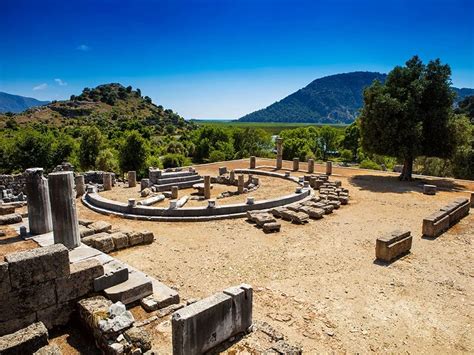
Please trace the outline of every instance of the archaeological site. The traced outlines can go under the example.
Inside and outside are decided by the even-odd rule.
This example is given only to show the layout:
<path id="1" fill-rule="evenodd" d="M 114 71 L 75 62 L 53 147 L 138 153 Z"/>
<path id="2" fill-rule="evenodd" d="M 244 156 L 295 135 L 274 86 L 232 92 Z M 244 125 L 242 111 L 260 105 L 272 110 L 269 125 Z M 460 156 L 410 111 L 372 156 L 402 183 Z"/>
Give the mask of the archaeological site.
<path id="1" fill-rule="evenodd" d="M 469 329 L 473 315 L 472 253 L 474 186 L 472 181 L 423 177 L 401 183 L 393 173 L 343 167 L 331 163 L 317 164 L 313 161 L 283 160 L 282 138 L 276 140 L 276 159 L 255 158 L 169 169 L 149 168 L 148 176 L 138 180 L 135 170 L 121 176 L 101 171 L 75 173 L 73 165 L 65 163 L 47 175 L 41 167 L 30 167 L 21 174 L 0 176 L 4 199 L 0 207 L 0 293 L 0 354 L 160 354 L 247 353 L 288 354 L 341 352 L 471 352 L 474 348 Z"/>

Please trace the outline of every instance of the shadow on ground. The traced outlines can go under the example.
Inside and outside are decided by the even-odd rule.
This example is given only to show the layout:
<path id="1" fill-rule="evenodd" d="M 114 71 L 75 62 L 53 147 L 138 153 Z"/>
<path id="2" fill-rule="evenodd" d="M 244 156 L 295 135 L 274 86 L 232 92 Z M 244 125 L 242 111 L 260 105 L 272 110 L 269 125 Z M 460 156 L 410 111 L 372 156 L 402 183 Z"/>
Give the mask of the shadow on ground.
<path id="1" fill-rule="evenodd" d="M 464 191 L 466 187 L 450 179 L 438 178 L 429 179 L 416 178 L 412 181 L 400 181 L 398 176 L 367 175 L 357 175 L 349 178 L 350 183 L 364 190 L 382 193 L 392 193 L 423 192 L 423 183 L 435 185 L 441 190 L 456 191 Z"/>

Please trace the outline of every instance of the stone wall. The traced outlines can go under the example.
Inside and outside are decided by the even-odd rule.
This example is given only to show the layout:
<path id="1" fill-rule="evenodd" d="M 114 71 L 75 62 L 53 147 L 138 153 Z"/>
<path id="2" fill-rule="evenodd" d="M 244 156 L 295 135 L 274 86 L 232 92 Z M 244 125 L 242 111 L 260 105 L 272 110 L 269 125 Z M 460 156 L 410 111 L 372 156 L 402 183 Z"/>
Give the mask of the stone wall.
<path id="1" fill-rule="evenodd" d="M 24 191 L 26 184 L 26 178 L 24 174 L 17 174 L 15 175 L 0 175 L 0 191 L 11 189 L 14 195 L 17 195 L 21 193 L 21 192 L 25 193 Z"/>
<path id="2" fill-rule="evenodd" d="M 83 173 L 85 182 L 87 184 L 91 183 L 92 184 L 103 184 L 103 175 L 107 172 L 99 171 L 88 171 Z M 110 173 L 112 176 L 112 183 L 115 184 L 116 177 L 114 173 Z"/>
<path id="3" fill-rule="evenodd" d="M 104 274 L 103 266 L 95 259 L 89 259 L 70 266 L 68 249 L 61 244 L 55 244 L 50 246 L 31 250 L 8 254 L 4 258 L 5 262 L 0 262 L 0 331 L 0 336 L 14 332 L 37 321 L 43 322 L 48 329 L 61 325 L 65 325 L 74 311 L 77 300 L 94 291 L 94 279 Z"/>

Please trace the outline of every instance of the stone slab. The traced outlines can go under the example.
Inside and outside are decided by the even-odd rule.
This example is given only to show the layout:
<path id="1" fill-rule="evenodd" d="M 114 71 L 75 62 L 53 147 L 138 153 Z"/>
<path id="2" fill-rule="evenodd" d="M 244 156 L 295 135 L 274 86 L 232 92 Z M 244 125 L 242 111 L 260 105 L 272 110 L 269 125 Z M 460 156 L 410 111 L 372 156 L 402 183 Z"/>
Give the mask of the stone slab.
<path id="1" fill-rule="evenodd" d="M 115 260 L 113 260 L 103 265 L 104 269 L 104 274 L 94 279 L 94 290 L 97 292 L 114 286 L 124 282 L 128 280 L 129 275 L 129 271 L 125 264 Z"/>
<path id="2" fill-rule="evenodd" d="M 10 282 L 13 288 L 29 287 L 29 286 L 69 275 L 69 257 L 67 248 L 62 243 L 44 247 L 15 253 L 7 254 L 4 259 L 9 263 Z"/>
<path id="3" fill-rule="evenodd" d="M 27 327 L 10 334 L 0 337 L 0 354 L 4 355 L 17 354 L 31 354 L 33 353 L 42 347 L 48 344 L 48 331 L 42 322 L 36 322 Z"/>
<path id="4" fill-rule="evenodd" d="M 114 246 L 116 250 L 118 250 L 126 248 L 129 246 L 129 239 L 128 235 L 122 232 L 117 232 L 110 235 L 113 241 Z"/>
<path id="5" fill-rule="evenodd" d="M 34 355 L 62 355 L 62 353 L 59 347 L 55 344 L 49 344 L 51 345 L 47 345 L 41 348 L 37 351 L 32 354 Z"/>
<path id="6" fill-rule="evenodd" d="M 22 218 L 21 214 L 16 213 L 12 213 L 10 214 L 0 215 L 0 225 L 8 225 L 22 222 Z"/>
<path id="7" fill-rule="evenodd" d="M 92 229 L 96 233 L 106 232 L 112 228 L 112 226 L 110 223 L 103 221 L 96 221 L 89 225 L 88 228 Z"/>
<path id="8" fill-rule="evenodd" d="M 35 241 L 40 247 L 43 247 L 50 246 L 54 244 L 54 237 L 53 232 L 48 232 L 50 233 L 47 233 L 32 237 L 31 239 Z"/>
<path id="9" fill-rule="evenodd" d="M 152 280 L 144 274 L 137 271 L 133 271 L 129 273 L 129 279 L 124 282 L 104 290 L 105 296 L 114 302 L 120 301 L 124 304 L 128 304 L 132 303 L 152 294 L 153 292 Z"/>
<path id="10" fill-rule="evenodd" d="M 79 247 L 75 248 L 69 252 L 69 255 L 70 263 L 76 263 L 83 260 L 96 257 L 102 255 L 102 252 L 98 251 L 98 250 L 84 244 L 81 244 Z"/>
<path id="11" fill-rule="evenodd" d="M 409 252 L 411 248 L 412 244 L 412 239 L 411 232 L 407 230 L 400 231 L 398 230 L 378 238 L 377 237 L 376 246 L 376 258 L 384 261 L 389 262 L 398 257 Z"/>

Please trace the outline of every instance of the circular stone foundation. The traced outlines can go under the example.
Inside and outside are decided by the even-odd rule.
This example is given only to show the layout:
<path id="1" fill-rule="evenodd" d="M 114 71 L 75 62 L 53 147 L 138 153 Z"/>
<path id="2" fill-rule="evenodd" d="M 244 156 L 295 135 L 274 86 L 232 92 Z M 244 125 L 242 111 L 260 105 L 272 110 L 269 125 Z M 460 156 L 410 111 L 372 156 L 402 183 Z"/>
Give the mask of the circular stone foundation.
<path id="1" fill-rule="evenodd" d="M 255 200 L 253 204 L 244 203 L 219 205 L 218 203 L 213 207 L 192 207 L 170 208 L 148 206 L 132 205 L 108 199 L 97 193 L 87 193 L 82 198 L 83 204 L 93 210 L 99 213 L 118 216 L 130 219 L 165 221 L 201 221 L 230 218 L 237 218 L 245 216 L 247 211 L 264 210 L 287 205 L 307 199 L 312 193 L 312 189 L 303 187 L 303 183 L 296 178 L 282 174 L 272 172 L 249 169 L 235 169 L 235 174 L 246 174 L 266 176 L 271 178 L 288 180 L 295 183 L 295 191 L 298 190 L 297 192 L 283 196 L 265 200 Z"/>

